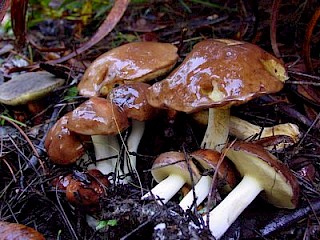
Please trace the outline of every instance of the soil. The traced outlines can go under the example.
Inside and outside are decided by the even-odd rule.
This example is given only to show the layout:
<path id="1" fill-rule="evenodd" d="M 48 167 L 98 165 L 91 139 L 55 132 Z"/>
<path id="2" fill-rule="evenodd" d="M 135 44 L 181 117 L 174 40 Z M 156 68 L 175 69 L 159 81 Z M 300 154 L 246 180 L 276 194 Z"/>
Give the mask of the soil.
<path id="1" fill-rule="evenodd" d="M 199 148 L 206 127 L 194 121 L 191 116 L 180 112 L 174 118 L 164 114 L 146 123 L 145 133 L 136 154 L 138 159 L 137 173 L 132 173 L 132 182 L 128 184 L 110 184 L 99 200 L 99 204 L 94 210 L 72 205 L 67 201 L 64 188 L 59 188 L 56 184 L 59 177 L 70 174 L 76 179 L 86 174 L 83 165 L 58 166 L 52 163 L 45 153 L 42 139 L 53 124 L 62 116 L 87 99 L 77 96 L 66 99 L 70 94 L 69 88 L 77 85 L 89 63 L 101 54 L 130 40 L 173 42 L 179 49 L 179 65 L 195 43 L 207 38 L 230 38 L 253 42 L 269 52 L 273 52 L 270 35 L 270 21 L 273 10 L 271 1 L 215 1 L 216 5 L 208 1 L 173 1 L 167 0 L 144 3 L 130 3 L 124 16 L 111 33 L 85 53 L 65 63 L 54 65 L 47 64 L 40 65 L 43 69 L 67 79 L 66 84 L 49 96 L 45 97 L 42 102 L 46 107 L 34 117 L 25 106 L 19 107 L 0 105 L 0 112 L 26 124 L 22 126 L 11 121 L 5 121 L 0 127 L 1 144 L 0 161 L 0 220 L 21 223 L 36 229 L 49 239 L 214 239 L 204 221 L 199 220 L 200 213 L 206 209 L 204 204 L 201 211 L 182 211 L 178 204 L 183 193 L 179 193 L 165 205 L 159 205 L 153 200 L 140 200 L 142 188 L 145 191 L 155 185 L 150 172 L 153 160 L 161 153 L 168 151 L 181 151 L 189 153 Z M 258 125 L 266 127 L 281 123 L 291 122 L 297 124 L 301 132 L 300 141 L 284 150 L 269 150 L 289 167 L 297 178 L 301 188 L 299 206 L 294 210 L 284 210 L 273 207 L 259 197 L 247 208 L 230 228 L 222 239 L 320 239 L 319 215 L 320 211 L 320 166 L 319 162 L 320 150 L 319 111 L 320 107 L 319 82 L 320 65 L 319 56 L 320 49 L 319 20 L 308 39 L 307 29 L 319 3 L 313 0 L 307 1 L 281 1 L 275 27 L 271 29 L 277 33 L 277 46 L 290 78 L 280 93 L 264 96 L 232 109 L 232 114 Z M 28 35 L 38 47 L 53 49 L 63 46 L 71 51 L 90 38 L 103 19 L 96 18 L 86 26 L 80 26 L 78 22 L 64 19 L 60 20 L 46 20 L 28 29 Z M 13 65 L 12 59 L 18 52 L 13 51 L 0 56 L 3 63 L 1 70 L 5 81 L 9 80 L 12 74 L 23 69 Z M 96 231 L 86 223 L 88 215 L 104 220 L 105 226 Z M 33 60 L 37 63 L 45 61 L 50 55 L 33 46 Z M 40 164 L 30 165 L 29 161 L 34 155 L 34 147 L 40 150 Z M 19 51 L 19 56 L 28 56 L 28 46 L 24 46 Z M 89 156 L 94 156 L 92 144 L 88 141 L 87 152 Z M 2 38 L 4 44 L 15 43 L 9 38 Z M 125 140 L 130 129 L 122 135 Z M 310 53 L 305 46 L 310 42 Z M 109 174 L 108 179 L 112 181 L 115 177 Z M 218 193 L 214 200 L 221 201 Z M 35 69 L 25 68 L 29 72 Z"/>

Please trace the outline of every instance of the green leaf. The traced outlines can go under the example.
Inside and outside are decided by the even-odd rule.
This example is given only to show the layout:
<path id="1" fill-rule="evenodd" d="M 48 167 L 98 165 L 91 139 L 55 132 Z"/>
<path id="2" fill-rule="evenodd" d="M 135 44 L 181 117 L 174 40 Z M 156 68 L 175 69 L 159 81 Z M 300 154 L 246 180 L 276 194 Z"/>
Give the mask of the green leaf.
<path id="1" fill-rule="evenodd" d="M 64 100 L 68 101 L 72 99 L 78 95 L 78 90 L 76 86 L 72 86 L 74 87 L 71 87 L 67 90 L 66 95 L 64 98 Z"/>
<path id="2" fill-rule="evenodd" d="M 100 230 L 108 226 L 112 226 L 112 227 L 117 225 L 118 221 L 117 223 L 117 220 L 113 219 L 111 220 L 103 220 L 99 221 L 98 225 L 96 226 L 96 230 Z"/>

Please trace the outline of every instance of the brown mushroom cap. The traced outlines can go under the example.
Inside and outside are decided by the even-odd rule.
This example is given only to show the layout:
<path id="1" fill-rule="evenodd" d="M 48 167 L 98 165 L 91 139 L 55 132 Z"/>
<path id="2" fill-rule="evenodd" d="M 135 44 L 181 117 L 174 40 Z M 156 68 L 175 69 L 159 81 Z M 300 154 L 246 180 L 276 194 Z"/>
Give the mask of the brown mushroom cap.
<path id="1" fill-rule="evenodd" d="M 185 154 L 180 152 L 170 151 L 171 152 L 166 152 L 159 155 L 155 160 L 153 164 L 152 169 L 151 171 L 152 175 L 157 182 L 160 182 L 171 174 L 177 174 L 181 176 L 182 176 L 186 183 L 190 185 L 192 184 L 191 175 L 188 169 L 188 165 L 185 159 Z M 197 182 L 200 178 L 200 174 L 198 170 L 194 164 L 190 161 L 189 162 L 191 171 L 192 171 L 193 178 L 194 182 Z"/>
<path id="2" fill-rule="evenodd" d="M 140 121 L 144 121 L 148 120 L 152 118 L 156 115 L 159 110 L 153 107 L 148 103 L 146 98 L 146 94 L 150 85 L 146 83 L 138 82 L 137 83 L 125 84 L 112 89 L 108 96 L 111 101 L 126 113 L 127 117 L 133 119 Z"/>
<path id="3" fill-rule="evenodd" d="M 115 135 L 127 128 L 129 125 L 128 120 L 126 114 L 108 100 L 98 97 L 93 97 L 80 105 L 75 109 L 71 113 L 68 121 L 67 126 L 70 130 L 80 134 L 87 135 Z"/>
<path id="4" fill-rule="evenodd" d="M 236 142 L 229 149 L 226 154 L 229 159 L 234 163 L 237 169 L 242 176 L 247 175 L 257 179 L 264 190 L 261 195 L 269 202 L 277 207 L 286 208 L 294 208 L 297 206 L 299 198 L 299 185 L 297 180 L 288 167 L 281 162 L 273 155 L 267 151 L 261 146 L 255 144 L 244 142 Z"/>
<path id="5" fill-rule="evenodd" d="M 177 49 L 174 45 L 168 43 L 150 42 L 132 42 L 118 47 L 111 50 L 97 58 L 88 68 L 78 86 L 79 92 L 81 95 L 88 96 L 99 96 L 100 94 L 105 95 L 110 91 L 115 84 L 124 83 L 128 83 L 135 81 L 145 82 L 162 75 L 170 71 L 178 60 Z"/>
<path id="6" fill-rule="evenodd" d="M 275 57 L 255 45 L 249 43 L 223 39 L 208 39 L 195 45 L 193 49 L 180 66 L 165 79 L 156 83 L 151 87 L 147 97 L 149 102 L 152 106 L 172 109 L 185 112 L 193 112 L 206 108 L 230 106 L 248 101 L 263 94 L 276 92 L 282 89 L 284 81 L 288 78 L 283 64 Z"/>
<path id="7" fill-rule="evenodd" d="M 223 160 L 220 165 L 218 169 L 217 167 L 218 163 L 222 155 L 218 152 L 210 149 L 200 149 L 191 153 L 190 156 L 200 163 L 200 164 L 205 170 L 209 170 L 212 169 L 213 171 L 217 171 L 218 177 L 220 184 L 218 185 L 222 186 L 225 191 L 231 191 L 236 185 L 237 184 L 236 171 L 233 165 L 226 159 Z"/>
<path id="8" fill-rule="evenodd" d="M 0 221 L 0 233 L 1 239 L 6 240 L 45 240 L 45 237 L 40 233 L 34 229 L 25 225 L 16 223 L 4 222 L 6 221 Z"/>
<path id="9" fill-rule="evenodd" d="M 85 150 L 81 140 L 80 141 L 79 135 L 75 133 L 70 131 L 67 127 L 68 120 L 69 118 L 67 114 L 58 120 L 49 131 L 46 137 L 44 145 L 46 149 L 48 155 L 50 159 L 53 163 L 58 164 L 64 165 L 71 164 L 77 161 L 85 152 Z"/>
<path id="10" fill-rule="evenodd" d="M 110 182 L 108 181 L 107 177 L 102 174 L 98 169 L 92 169 L 85 172 L 79 174 L 82 174 L 81 178 L 74 177 L 69 180 L 69 184 L 66 187 L 66 197 L 69 202 L 76 206 L 85 208 L 85 210 L 89 211 L 93 211 L 98 207 L 100 198 L 104 196 L 105 188 L 109 186 Z"/>

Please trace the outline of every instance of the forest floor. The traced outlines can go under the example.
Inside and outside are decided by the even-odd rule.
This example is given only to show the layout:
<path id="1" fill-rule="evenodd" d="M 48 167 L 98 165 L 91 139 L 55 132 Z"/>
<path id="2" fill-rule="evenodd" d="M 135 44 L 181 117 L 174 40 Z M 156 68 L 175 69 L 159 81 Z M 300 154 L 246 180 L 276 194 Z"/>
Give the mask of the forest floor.
<path id="1" fill-rule="evenodd" d="M 63 63 L 42 65 L 43 69 L 66 78 L 65 85 L 43 99 L 44 110 L 35 116 L 25 107 L 15 107 L 0 105 L 1 120 L 0 133 L 1 148 L 0 157 L 0 220 L 23 223 L 36 229 L 49 239 L 214 239 L 203 222 L 199 222 L 199 212 L 183 212 L 178 205 L 182 193 L 177 194 L 168 204 L 161 206 L 153 201 L 141 201 L 141 189 L 147 190 L 155 184 L 150 173 L 153 160 L 161 153 L 168 151 L 192 152 L 198 148 L 206 127 L 198 124 L 187 114 L 179 113 L 173 120 L 164 115 L 148 122 L 137 152 L 137 172 L 132 175 L 132 184 L 111 184 L 100 199 L 98 210 L 88 213 L 81 207 L 75 207 L 66 200 L 65 192 L 55 185 L 58 179 L 69 174 L 79 178 L 84 171 L 81 165 L 58 166 L 52 163 L 44 150 L 40 154 L 40 164 L 32 167 L 27 163 L 34 154 L 34 147 L 43 148 L 40 141 L 52 125 L 62 116 L 86 100 L 72 92 L 86 69 L 93 60 L 103 53 L 125 43 L 135 41 L 155 41 L 172 43 L 177 46 L 179 55 L 178 66 L 197 42 L 209 38 L 226 38 L 246 41 L 256 44 L 265 50 L 280 57 L 285 64 L 290 78 L 281 92 L 261 97 L 232 108 L 232 114 L 263 127 L 290 122 L 296 124 L 300 130 L 300 140 L 293 145 L 280 151 L 269 150 L 291 169 L 298 180 L 301 190 L 298 207 L 293 210 L 277 209 L 258 197 L 238 218 L 225 235 L 223 239 L 320 239 L 320 121 L 320 87 L 320 30 L 318 1 L 282 1 L 279 6 L 272 8 L 272 1 L 214 1 L 172 1 L 168 0 L 143 3 L 131 3 L 120 20 L 109 34 L 88 50 Z M 47 19 L 28 28 L 26 45 L 0 53 L 2 81 L 7 81 L 18 72 L 39 70 L 38 63 L 63 56 L 90 39 L 104 19 L 96 19 L 83 26 L 77 21 L 65 19 Z M 88 214 L 95 215 L 105 225 L 98 230 L 90 227 L 85 220 Z M 13 38 L 1 36 L 0 49 L 16 44 Z M 22 68 L 16 64 L 16 58 L 27 59 L 28 65 Z M 93 148 L 89 142 L 87 152 L 93 156 Z M 13 120 L 21 121 L 26 125 L 14 124 Z M 277 11 L 278 15 L 273 24 L 271 20 Z M 30 3 L 30 8 L 37 8 Z"/>

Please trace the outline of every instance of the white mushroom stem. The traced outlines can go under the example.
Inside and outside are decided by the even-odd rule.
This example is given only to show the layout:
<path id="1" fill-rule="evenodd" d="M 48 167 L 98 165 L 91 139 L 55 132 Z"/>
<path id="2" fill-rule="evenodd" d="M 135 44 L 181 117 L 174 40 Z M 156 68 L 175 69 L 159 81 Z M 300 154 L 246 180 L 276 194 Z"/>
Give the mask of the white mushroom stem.
<path id="1" fill-rule="evenodd" d="M 136 153 L 138 149 L 139 144 L 144 132 L 145 126 L 145 122 L 136 120 L 132 120 L 132 123 L 131 132 L 127 140 L 127 144 L 128 158 L 127 157 L 125 162 L 124 160 L 124 174 L 126 174 L 130 173 L 130 169 L 136 169 L 136 156 L 129 153 Z"/>
<path id="2" fill-rule="evenodd" d="M 228 137 L 229 131 L 229 130 L 230 108 L 224 109 L 220 109 L 210 108 L 209 110 L 208 123 L 206 131 L 203 140 L 201 144 L 201 148 L 212 149 L 221 152 L 225 145 Z"/>
<path id="3" fill-rule="evenodd" d="M 171 174 L 166 178 L 159 183 L 152 189 L 146 194 L 142 196 L 142 200 L 150 198 L 153 196 L 155 196 L 157 203 L 162 204 L 166 204 L 182 187 L 185 183 L 185 179 L 181 176 L 178 174 Z"/>
<path id="4" fill-rule="evenodd" d="M 244 120 L 237 117 L 231 116 L 230 119 L 230 134 L 240 139 L 244 140 L 259 134 L 260 139 L 261 138 L 268 137 L 278 135 L 284 135 L 288 136 L 292 138 L 295 143 L 299 140 L 299 136 L 300 134 L 298 126 L 290 123 L 280 124 L 270 127 L 262 127 L 252 124 L 247 121 Z"/>
<path id="5" fill-rule="evenodd" d="M 220 109 L 210 108 L 209 110 L 208 123 L 207 127 L 201 146 L 203 148 L 212 149 L 218 152 L 221 152 L 225 145 L 227 141 L 229 132 L 229 128 L 230 122 L 229 124 L 230 114 L 230 108 Z M 203 200 L 207 197 L 209 193 L 211 188 L 212 178 L 209 176 L 202 176 L 199 181 L 194 187 L 194 189 L 185 196 L 180 203 L 181 208 L 184 210 L 188 209 L 194 201 L 194 197 L 196 197 L 196 206 L 200 205 Z M 195 192 L 195 196 L 193 192 L 193 191 Z"/>
<path id="6" fill-rule="evenodd" d="M 187 195 L 185 196 L 184 197 L 179 204 L 181 208 L 185 211 L 191 207 L 194 202 L 194 194 L 196 197 L 195 205 L 192 206 L 195 207 L 199 206 L 208 195 L 210 191 L 212 182 L 212 177 L 210 176 L 202 176 L 199 181 L 194 187 L 193 190 L 189 191 Z"/>
<path id="7" fill-rule="evenodd" d="M 120 147 L 117 139 L 116 136 L 110 135 L 95 135 L 91 136 L 94 147 L 95 154 L 97 162 L 89 165 L 87 169 L 97 169 L 101 171 L 104 175 L 106 175 L 118 169 L 118 170 L 117 174 L 122 175 L 123 173 L 119 170 L 121 169 L 116 168 L 117 161 L 117 157 L 114 157 L 119 155 L 119 151 Z M 114 158 L 110 159 L 109 158 L 113 156 Z M 104 159 L 106 160 L 101 160 Z"/>
<path id="8" fill-rule="evenodd" d="M 221 203 L 210 212 L 208 217 L 207 215 L 203 216 L 204 222 L 209 216 L 209 228 L 213 236 L 218 240 L 226 231 L 237 218 L 244 210 L 256 197 L 263 189 L 259 182 L 254 178 L 250 176 L 245 175 L 242 180 L 228 195 Z"/>

